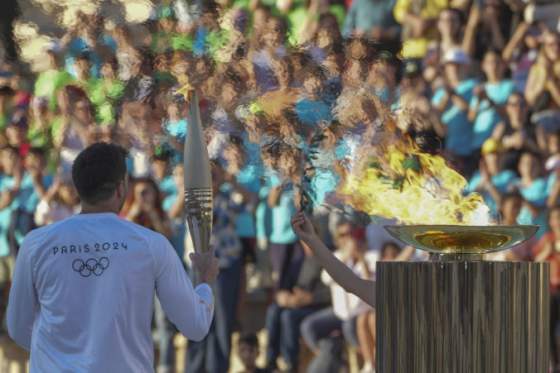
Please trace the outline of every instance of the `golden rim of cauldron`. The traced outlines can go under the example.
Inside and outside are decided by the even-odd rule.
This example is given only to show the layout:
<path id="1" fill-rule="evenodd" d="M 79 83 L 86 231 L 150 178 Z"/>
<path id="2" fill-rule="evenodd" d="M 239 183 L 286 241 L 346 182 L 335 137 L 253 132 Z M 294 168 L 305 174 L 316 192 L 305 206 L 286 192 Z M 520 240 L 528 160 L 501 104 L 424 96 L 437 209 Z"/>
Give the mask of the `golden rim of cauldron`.
<path id="1" fill-rule="evenodd" d="M 392 225 L 384 227 L 393 237 L 416 248 L 439 254 L 484 254 L 509 249 L 531 238 L 538 230 L 540 226 L 532 225 L 522 225 L 508 226 L 504 225 L 488 226 L 448 225 Z"/>

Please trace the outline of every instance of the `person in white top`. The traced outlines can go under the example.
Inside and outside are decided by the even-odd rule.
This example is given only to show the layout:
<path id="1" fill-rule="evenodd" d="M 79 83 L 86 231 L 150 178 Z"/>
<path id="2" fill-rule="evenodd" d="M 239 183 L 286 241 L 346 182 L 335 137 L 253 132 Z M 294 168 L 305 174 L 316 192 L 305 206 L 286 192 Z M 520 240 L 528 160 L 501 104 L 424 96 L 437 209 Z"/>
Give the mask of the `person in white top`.
<path id="1" fill-rule="evenodd" d="M 117 214 L 121 208 L 127 192 L 126 151 L 118 145 L 97 142 L 81 152 L 72 166 L 72 178 L 81 200 L 82 210 L 80 214 L 30 232 L 26 237 L 18 253 L 7 313 L 8 332 L 14 341 L 30 352 L 30 372 L 153 372 L 154 362 L 151 328 L 154 294 L 158 297 L 168 317 L 187 338 L 198 341 L 206 336 L 213 318 L 214 298 L 209 284 L 215 280 L 218 270 L 217 261 L 212 252 L 190 255 L 193 265 L 201 274 L 202 283 L 194 288 L 171 244 L 160 234 L 120 218 Z"/>
<path id="2" fill-rule="evenodd" d="M 341 332 L 346 342 L 362 350 L 365 365 L 363 371 L 368 372 L 372 370 L 371 359 L 373 346 L 364 339 L 364 332 L 365 324 L 363 320 L 373 309 L 358 297 L 349 293 L 332 279 L 333 278 L 324 270 L 321 278 L 324 283 L 329 286 L 331 293 L 332 306 L 316 312 L 305 319 L 301 326 L 302 335 L 306 343 L 317 355 L 307 371 L 308 373 L 317 372 L 338 371 L 342 362 L 336 353 L 331 352 L 337 340 L 331 340 L 333 335 L 337 336 Z M 372 279 L 378 253 L 368 250 L 365 238 L 365 229 L 352 224 L 344 220 L 337 226 L 335 239 L 337 250 L 333 255 L 361 278 Z"/>

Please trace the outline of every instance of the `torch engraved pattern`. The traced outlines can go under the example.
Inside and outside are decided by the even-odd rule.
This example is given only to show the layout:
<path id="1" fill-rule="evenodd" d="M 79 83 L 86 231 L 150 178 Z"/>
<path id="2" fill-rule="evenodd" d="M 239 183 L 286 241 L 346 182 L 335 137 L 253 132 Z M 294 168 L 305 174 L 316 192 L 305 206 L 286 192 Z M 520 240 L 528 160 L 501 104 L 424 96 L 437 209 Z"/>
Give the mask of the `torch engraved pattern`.
<path id="1" fill-rule="evenodd" d="M 185 199 L 185 208 L 188 226 L 194 249 L 198 251 L 204 252 L 209 250 L 209 245 L 212 226 L 212 188 L 191 188 L 189 189 L 185 189 L 184 195 Z"/>

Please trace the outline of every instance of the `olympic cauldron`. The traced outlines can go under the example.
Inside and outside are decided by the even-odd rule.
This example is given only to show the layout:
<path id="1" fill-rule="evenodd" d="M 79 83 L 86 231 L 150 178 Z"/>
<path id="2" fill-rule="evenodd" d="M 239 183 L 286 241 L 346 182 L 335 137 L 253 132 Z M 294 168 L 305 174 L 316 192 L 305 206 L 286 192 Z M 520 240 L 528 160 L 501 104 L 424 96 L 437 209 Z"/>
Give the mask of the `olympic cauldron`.
<path id="1" fill-rule="evenodd" d="M 532 237 L 537 232 L 538 226 L 470 226 L 448 225 L 385 226 L 392 236 L 412 246 L 430 252 L 430 260 L 425 262 L 379 262 L 377 268 L 376 299 L 377 331 L 377 373 L 512 373 L 547 372 L 549 361 L 549 268 L 547 263 L 485 261 L 483 255 L 511 248 Z"/>

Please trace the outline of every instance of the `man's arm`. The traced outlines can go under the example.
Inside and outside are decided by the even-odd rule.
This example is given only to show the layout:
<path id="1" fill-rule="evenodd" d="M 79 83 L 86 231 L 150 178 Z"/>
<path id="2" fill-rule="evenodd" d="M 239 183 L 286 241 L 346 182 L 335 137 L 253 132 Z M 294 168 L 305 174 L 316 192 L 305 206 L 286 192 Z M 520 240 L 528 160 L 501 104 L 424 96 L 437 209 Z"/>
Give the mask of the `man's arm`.
<path id="1" fill-rule="evenodd" d="M 17 257 L 9 299 L 7 311 L 7 326 L 10 337 L 19 345 L 30 352 L 31 346 L 31 339 L 33 326 L 36 315 L 39 309 L 39 305 L 33 279 L 33 265 L 31 261 L 31 250 L 32 236 L 28 236 L 22 244 Z"/>
<path id="2" fill-rule="evenodd" d="M 168 318 L 189 340 L 200 341 L 206 336 L 213 318 L 214 304 L 214 298 L 209 284 L 203 283 L 194 288 L 182 265 L 180 260 L 172 246 L 162 235 L 158 241 L 158 254 L 156 258 L 156 290 L 158 298 Z M 208 279 L 202 279 L 213 282 L 215 275 L 210 275 Z"/>

